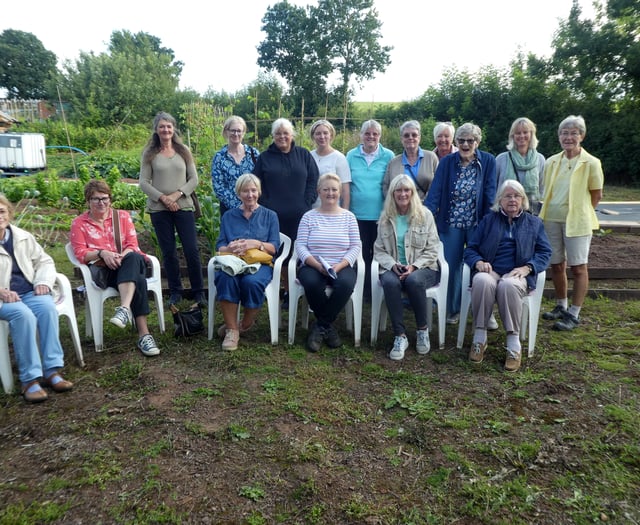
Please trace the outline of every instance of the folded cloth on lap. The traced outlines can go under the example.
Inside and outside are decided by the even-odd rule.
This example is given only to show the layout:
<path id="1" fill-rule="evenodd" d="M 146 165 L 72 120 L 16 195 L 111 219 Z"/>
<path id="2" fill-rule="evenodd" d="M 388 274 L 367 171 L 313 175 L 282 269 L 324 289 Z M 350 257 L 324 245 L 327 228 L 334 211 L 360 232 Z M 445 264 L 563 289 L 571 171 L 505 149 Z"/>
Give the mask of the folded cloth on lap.
<path id="1" fill-rule="evenodd" d="M 220 270 L 228 274 L 233 276 L 247 273 L 252 274 L 256 273 L 259 269 L 261 265 L 258 263 L 249 264 L 240 258 L 234 255 L 215 255 L 213 263 L 215 270 Z"/>

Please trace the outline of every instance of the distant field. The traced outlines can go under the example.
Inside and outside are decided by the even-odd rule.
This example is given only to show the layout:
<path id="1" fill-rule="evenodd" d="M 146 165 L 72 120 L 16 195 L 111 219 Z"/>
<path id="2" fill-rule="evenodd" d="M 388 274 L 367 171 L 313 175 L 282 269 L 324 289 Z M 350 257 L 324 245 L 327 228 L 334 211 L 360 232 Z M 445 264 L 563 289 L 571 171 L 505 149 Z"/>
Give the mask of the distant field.
<path id="1" fill-rule="evenodd" d="M 603 201 L 640 201 L 640 188 L 636 187 L 610 186 L 605 184 L 603 197 Z"/>

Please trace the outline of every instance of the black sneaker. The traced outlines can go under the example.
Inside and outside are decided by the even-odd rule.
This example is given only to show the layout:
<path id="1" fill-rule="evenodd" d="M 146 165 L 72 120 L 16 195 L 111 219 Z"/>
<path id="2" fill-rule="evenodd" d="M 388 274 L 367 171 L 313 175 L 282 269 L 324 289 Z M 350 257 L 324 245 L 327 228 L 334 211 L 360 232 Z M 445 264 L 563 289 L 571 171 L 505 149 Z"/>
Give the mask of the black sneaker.
<path id="1" fill-rule="evenodd" d="M 316 323 L 313 323 L 309 331 L 307 341 L 307 349 L 311 352 L 315 352 L 319 351 L 322 345 L 325 335 L 325 329 L 321 327 Z"/>
<path id="2" fill-rule="evenodd" d="M 570 331 L 576 328 L 580 323 L 579 319 L 572 315 L 572 314 L 565 310 L 564 313 L 563 318 L 555 322 L 552 329 L 562 331 Z"/>
<path id="3" fill-rule="evenodd" d="M 337 331 L 332 325 L 328 325 L 330 326 L 325 330 L 324 335 L 324 340 L 329 348 L 337 348 L 343 345 L 340 337 Z"/>
<path id="4" fill-rule="evenodd" d="M 542 314 L 542 318 L 546 320 L 558 320 L 563 318 L 563 315 L 567 310 L 562 306 L 558 304 L 550 311 Z"/>

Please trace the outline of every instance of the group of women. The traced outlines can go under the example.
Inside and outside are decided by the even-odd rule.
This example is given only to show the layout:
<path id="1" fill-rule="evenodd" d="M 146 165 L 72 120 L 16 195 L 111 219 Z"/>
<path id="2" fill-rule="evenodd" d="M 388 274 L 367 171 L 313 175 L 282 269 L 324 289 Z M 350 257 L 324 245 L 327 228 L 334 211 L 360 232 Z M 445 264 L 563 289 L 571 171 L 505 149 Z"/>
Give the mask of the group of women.
<path id="1" fill-rule="evenodd" d="M 288 119 L 277 119 L 272 126 L 273 143 L 262 153 L 242 142 L 247 129 L 243 119 L 234 115 L 225 122 L 223 132 L 228 142 L 213 158 L 212 169 L 213 186 L 221 206 L 222 221 L 216 249 L 242 256 L 252 248 L 274 257 L 278 252 L 280 231 L 294 240 L 300 281 L 316 318 L 307 335 L 307 349 L 318 352 L 323 342 L 332 348 L 342 344 L 333 323 L 353 292 L 356 276 L 354 267 L 361 253 L 368 273 L 374 257 L 379 264 L 381 282 L 395 335 L 389 358 L 401 360 L 409 344 L 403 317 L 403 292 L 407 297 L 416 321 L 416 351 L 421 355 L 430 352 L 425 289 L 438 282 L 437 245 L 441 240 L 450 271 L 447 322 L 456 323 L 460 307 L 462 262 L 470 266 L 474 334 L 469 359 L 476 364 L 483 361 L 496 302 L 507 336 L 505 370 L 519 369 L 521 298 L 535 286 L 535 278 L 550 262 L 558 305 L 544 315 L 559 330 L 573 330 L 579 323 L 579 313 L 588 288 L 587 262 L 592 230 L 599 227 L 594 209 L 602 196 L 603 176 L 600 162 L 581 147 L 587 129 L 583 117 L 570 115 L 559 125 L 558 136 L 562 151 L 546 161 L 537 150 L 536 126 L 526 117 L 515 120 L 510 130 L 507 151 L 496 157 L 479 149 L 482 131 L 471 122 L 454 129 L 451 123 L 438 123 L 434 129 L 435 150 L 427 151 L 420 147 L 421 129 L 418 121 L 408 121 L 399 128 L 404 152 L 397 156 L 379 143 L 383 128 L 374 120 L 365 121 L 360 130 L 361 143 L 344 156 L 331 146 L 336 133 L 330 122 L 321 119 L 311 126 L 311 137 L 317 146 L 312 152 L 295 144 L 295 130 Z M 63 393 L 74 388 L 61 374 L 63 364 L 53 292 L 55 265 L 32 235 L 11 224 L 13 206 L 0 195 L 0 319 L 9 322 L 24 398 L 30 402 L 45 401 L 48 395 L 44 388 Z M 198 183 L 194 159 L 179 137 L 175 119 L 163 111 L 156 116 L 151 137 L 142 155 L 140 182 L 161 251 L 170 291 L 169 303 L 174 306 L 184 298 L 176 242 L 178 234 L 186 261 L 193 299 L 202 305 L 206 304 L 196 231 L 193 194 Z M 72 221 L 70 243 L 79 262 L 108 268 L 108 284 L 119 290 L 120 303 L 109 322 L 123 329 L 135 320 L 140 351 L 147 357 L 161 353 L 147 325 L 146 256 L 140 249 L 131 215 L 111 207 L 111 189 L 104 181 L 92 180 L 83 190 L 88 210 Z M 215 279 L 224 322 L 220 332 L 225 350 L 237 349 L 240 335 L 253 327 L 272 274 L 270 265 L 262 265 L 256 272 L 231 275 L 219 270 Z M 567 264 L 573 269 L 574 281 L 572 301 L 569 306 L 566 273 Z M 238 321 L 239 304 L 245 306 L 242 318 Z"/>

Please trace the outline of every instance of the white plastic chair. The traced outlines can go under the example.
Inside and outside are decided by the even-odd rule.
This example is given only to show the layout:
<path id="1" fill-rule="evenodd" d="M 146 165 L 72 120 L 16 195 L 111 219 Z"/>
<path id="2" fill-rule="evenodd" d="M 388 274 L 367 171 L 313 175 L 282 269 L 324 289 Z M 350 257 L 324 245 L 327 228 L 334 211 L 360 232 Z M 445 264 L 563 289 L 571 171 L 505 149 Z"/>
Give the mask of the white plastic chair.
<path id="1" fill-rule="evenodd" d="M 297 314 L 298 304 L 301 298 L 303 302 L 301 325 L 306 329 L 309 323 L 309 308 L 305 295 L 304 288 L 297 278 L 297 256 L 294 249 L 288 268 L 289 304 L 288 343 L 292 345 L 295 339 L 295 331 L 297 320 Z M 347 329 L 354 332 L 354 343 L 355 347 L 360 347 L 361 338 L 364 282 L 365 276 L 365 265 L 361 252 L 358 257 L 356 269 L 357 273 L 354 290 L 349 300 L 345 306 L 345 310 Z M 331 286 L 325 287 L 325 293 L 331 293 Z"/>
<path id="2" fill-rule="evenodd" d="M 427 302 L 427 321 L 430 332 L 432 328 L 432 311 L 433 301 L 437 303 L 438 319 L 439 343 L 439 348 L 444 348 L 445 344 L 446 316 L 446 308 L 449 274 L 449 266 L 444 256 L 443 242 L 439 241 L 438 250 L 438 261 L 440 269 L 440 279 L 438 284 L 426 290 Z M 384 290 L 378 278 L 379 272 L 379 263 L 374 259 L 371 266 L 371 273 L 372 277 L 371 284 L 371 345 L 374 346 L 377 341 L 379 331 L 384 330 L 386 326 L 388 311 L 385 304 L 383 309 L 384 297 Z"/>
<path id="3" fill-rule="evenodd" d="M 536 283 L 536 289 L 523 297 L 523 305 L 521 323 L 520 340 L 523 341 L 527 338 L 527 328 L 529 332 L 528 345 L 528 356 L 530 359 L 534 355 L 538 324 L 546 276 L 546 271 L 538 272 Z M 463 347 L 467 319 L 471 303 L 470 269 L 467 264 L 463 264 L 461 308 L 458 331 L 457 344 L 458 350 Z"/>
<path id="4" fill-rule="evenodd" d="M 280 324 L 280 305 L 279 300 L 280 280 L 282 264 L 289 254 L 291 247 L 291 239 L 286 235 L 280 232 L 280 253 L 274 261 L 272 280 L 265 289 L 265 294 L 270 322 L 271 342 L 274 345 L 278 344 L 279 337 L 278 332 Z M 214 334 L 215 308 L 215 301 L 217 292 L 215 284 L 215 280 L 214 257 L 209 260 L 208 267 L 208 339 L 211 340 Z M 237 314 L 240 315 L 240 307 Z"/>
<path id="5" fill-rule="evenodd" d="M 75 349 L 77 362 L 80 367 L 84 367 L 83 355 L 75 312 L 70 282 L 64 274 L 57 273 L 54 288 L 54 293 L 57 311 L 59 316 L 66 316 L 68 321 L 70 333 Z M 13 376 L 10 357 L 8 340 L 9 334 L 9 327 L 7 321 L 0 321 L 0 377 L 5 393 L 9 394 L 13 392 L 14 386 Z"/>
<path id="6" fill-rule="evenodd" d="M 85 308 L 86 317 L 85 321 L 86 327 L 86 335 L 94 338 L 95 352 L 101 352 L 103 348 L 103 331 L 104 301 L 112 297 L 119 297 L 118 289 L 111 287 L 102 290 L 93 282 L 88 265 L 82 263 L 76 258 L 70 243 L 66 243 L 65 248 L 68 258 L 75 267 L 79 268 L 82 273 L 86 295 Z M 154 255 L 148 255 L 151 265 L 151 276 L 147 278 L 147 287 L 149 292 L 153 293 L 157 309 L 157 313 L 160 331 L 164 334 L 165 328 L 164 307 L 163 303 L 161 273 L 159 260 Z"/>

